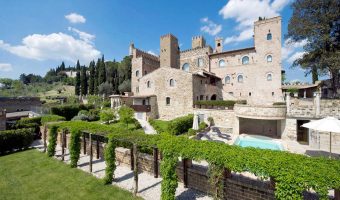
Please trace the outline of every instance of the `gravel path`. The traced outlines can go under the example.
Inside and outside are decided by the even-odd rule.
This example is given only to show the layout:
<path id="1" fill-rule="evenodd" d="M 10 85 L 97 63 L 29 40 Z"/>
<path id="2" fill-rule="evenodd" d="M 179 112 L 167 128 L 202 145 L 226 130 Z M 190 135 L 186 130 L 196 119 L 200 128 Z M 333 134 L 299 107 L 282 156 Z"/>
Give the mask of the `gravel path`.
<path id="1" fill-rule="evenodd" d="M 149 173 L 141 172 L 143 173 L 139 173 L 138 180 L 139 178 L 138 189 L 138 196 L 148 200 L 156 200 L 160 199 L 161 193 L 161 184 L 162 178 L 155 178 Z M 115 179 L 112 185 L 116 185 L 119 187 L 133 192 L 133 187 L 134 183 L 133 178 L 133 173 L 128 166 L 121 164 L 117 163 L 117 167 L 115 171 Z M 176 199 L 181 200 L 189 200 L 193 199 L 206 200 L 212 200 L 213 198 L 203 193 L 193 189 L 186 188 L 185 189 L 183 183 L 178 182 L 178 187 L 176 191 Z M 101 159 L 96 160 L 94 156 L 93 161 L 93 170 L 92 174 L 98 178 L 103 178 L 105 174 L 105 161 Z M 89 156 L 81 154 L 78 163 L 78 168 L 84 171 L 89 172 L 89 166 L 88 164 L 89 160 Z M 32 146 L 38 149 L 38 150 L 43 151 L 43 146 L 41 141 L 35 141 Z M 61 150 L 60 146 L 57 146 L 56 157 L 57 159 L 61 160 Z M 69 152 L 70 151 L 66 150 L 65 162 L 68 164 L 70 163 Z"/>
<path id="2" fill-rule="evenodd" d="M 143 129 L 146 134 L 156 134 L 156 132 L 154 128 L 150 125 L 148 121 L 136 118 L 139 122 L 141 125 Z"/>

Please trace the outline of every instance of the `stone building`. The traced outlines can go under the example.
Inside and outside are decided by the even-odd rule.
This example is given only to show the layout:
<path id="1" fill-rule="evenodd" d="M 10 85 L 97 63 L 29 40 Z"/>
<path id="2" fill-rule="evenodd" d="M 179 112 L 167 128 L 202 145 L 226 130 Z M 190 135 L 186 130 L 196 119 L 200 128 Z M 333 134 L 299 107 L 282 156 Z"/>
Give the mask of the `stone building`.
<path id="1" fill-rule="evenodd" d="M 0 108 L 0 131 L 5 130 L 6 130 L 6 111 Z"/>
<path id="2" fill-rule="evenodd" d="M 160 56 L 152 55 L 136 48 L 132 43 L 129 50 L 132 60 L 132 72 L 131 85 L 133 105 L 138 106 L 138 116 L 151 117 L 165 119 L 169 119 L 188 114 L 193 112 L 193 107 L 194 101 L 203 100 L 235 100 L 239 99 L 246 100 L 251 105 L 271 105 L 275 102 L 283 100 L 281 89 L 281 17 L 274 18 L 258 21 L 254 23 L 254 46 L 247 48 L 229 51 L 223 51 L 223 38 L 215 38 L 215 49 L 208 45 L 202 36 L 196 36 L 192 38 L 192 46 L 190 49 L 181 51 L 178 44 L 178 40 L 173 34 L 167 34 L 160 37 Z"/>
<path id="3" fill-rule="evenodd" d="M 7 113 L 23 111 L 31 111 L 36 110 L 41 107 L 42 104 L 39 97 L 0 97 L 0 107 L 1 109 L 5 109 Z"/>

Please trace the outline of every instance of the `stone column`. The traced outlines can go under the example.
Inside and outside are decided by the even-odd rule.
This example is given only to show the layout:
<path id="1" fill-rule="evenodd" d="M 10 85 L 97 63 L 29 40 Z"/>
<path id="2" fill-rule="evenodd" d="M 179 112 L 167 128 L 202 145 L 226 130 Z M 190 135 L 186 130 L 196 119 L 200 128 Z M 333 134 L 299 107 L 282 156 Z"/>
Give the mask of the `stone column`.
<path id="1" fill-rule="evenodd" d="M 285 93 L 286 97 L 286 100 L 287 114 L 290 113 L 290 93 L 288 92 Z"/>
<path id="2" fill-rule="evenodd" d="M 304 91 L 304 97 L 302 98 L 306 98 L 306 88 Z"/>
<path id="3" fill-rule="evenodd" d="M 316 114 L 315 112 L 316 116 L 319 116 L 320 114 L 320 93 L 318 92 L 314 93 L 316 94 L 315 99 L 315 108 Z"/>

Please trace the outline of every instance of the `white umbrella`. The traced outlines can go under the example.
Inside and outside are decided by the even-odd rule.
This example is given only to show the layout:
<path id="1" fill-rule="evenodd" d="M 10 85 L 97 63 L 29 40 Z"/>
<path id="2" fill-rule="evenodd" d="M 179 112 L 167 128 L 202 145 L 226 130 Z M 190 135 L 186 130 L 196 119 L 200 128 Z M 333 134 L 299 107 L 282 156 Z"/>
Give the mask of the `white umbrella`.
<path id="1" fill-rule="evenodd" d="M 194 115 L 193 124 L 193 128 L 194 130 L 198 130 L 199 128 L 198 119 L 198 115 Z"/>
<path id="2" fill-rule="evenodd" d="M 331 156 L 331 151 L 332 137 L 332 133 L 340 133 L 340 120 L 337 119 L 333 117 L 326 117 L 326 118 L 319 120 L 306 123 L 301 126 L 307 128 L 314 130 L 322 132 L 329 132 L 330 134 L 330 158 Z"/>

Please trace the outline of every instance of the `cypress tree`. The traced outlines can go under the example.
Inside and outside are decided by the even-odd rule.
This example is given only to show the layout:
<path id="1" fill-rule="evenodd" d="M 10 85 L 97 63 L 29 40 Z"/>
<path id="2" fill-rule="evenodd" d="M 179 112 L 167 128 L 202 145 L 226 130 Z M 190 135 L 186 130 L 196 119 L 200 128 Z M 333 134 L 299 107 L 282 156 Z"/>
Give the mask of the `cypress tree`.
<path id="1" fill-rule="evenodd" d="M 80 82 L 81 84 L 80 75 L 80 64 L 78 59 L 76 67 L 76 72 L 75 87 L 75 95 L 79 96 L 80 94 Z"/>
<path id="2" fill-rule="evenodd" d="M 95 65 L 95 69 L 94 84 L 94 93 L 97 94 L 98 94 L 99 78 L 99 71 L 100 59 L 98 59 L 97 63 Z"/>
<path id="3" fill-rule="evenodd" d="M 100 61 L 100 59 L 98 60 L 99 64 L 97 63 L 99 65 L 98 80 L 98 85 L 99 85 L 106 82 L 106 70 L 105 68 L 104 55 Z"/>
<path id="4" fill-rule="evenodd" d="M 91 60 L 89 68 L 90 72 L 89 79 L 89 94 L 91 95 L 95 94 L 95 88 L 94 90 L 95 84 L 95 63 L 96 62 L 92 61 Z"/>
<path id="5" fill-rule="evenodd" d="M 65 71 L 65 65 L 63 61 L 60 67 L 60 71 Z"/>
<path id="6" fill-rule="evenodd" d="M 87 95 L 88 91 L 88 86 L 87 79 L 86 68 L 84 65 L 81 69 L 81 77 L 80 75 L 81 83 L 81 94 L 83 95 Z"/>

